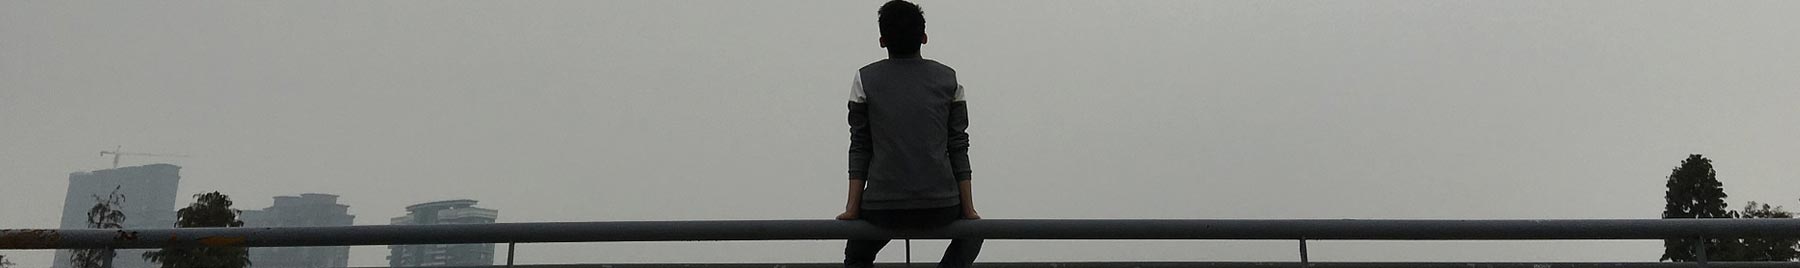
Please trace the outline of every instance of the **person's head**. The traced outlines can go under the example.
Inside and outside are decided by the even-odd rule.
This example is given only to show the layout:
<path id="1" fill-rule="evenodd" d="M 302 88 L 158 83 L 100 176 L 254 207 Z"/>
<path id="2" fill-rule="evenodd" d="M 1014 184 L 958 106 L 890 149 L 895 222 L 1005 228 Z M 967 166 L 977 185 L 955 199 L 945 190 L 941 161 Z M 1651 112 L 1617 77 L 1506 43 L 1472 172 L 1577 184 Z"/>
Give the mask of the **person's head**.
<path id="1" fill-rule="evenodd" d="M 878 10 L 878 22 L 880 30 L 880 45 L 888 49 L 890 55 L 910 55 L 919 53 L 921 45 L 927 42 L 927 37 L 925 33 L 925 22 L 921 9 L 915 4 L 901 0 L 894 0 L 886 3 Z"/>

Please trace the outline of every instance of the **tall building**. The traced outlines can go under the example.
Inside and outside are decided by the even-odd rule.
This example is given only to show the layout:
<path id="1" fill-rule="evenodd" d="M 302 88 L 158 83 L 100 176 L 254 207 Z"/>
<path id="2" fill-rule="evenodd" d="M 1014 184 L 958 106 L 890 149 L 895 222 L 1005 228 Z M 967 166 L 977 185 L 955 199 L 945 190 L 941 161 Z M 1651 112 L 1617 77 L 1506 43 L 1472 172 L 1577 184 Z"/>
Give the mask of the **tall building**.
<path id="1" fill-rule="evenodd" d="M 493 265 L 494 244 L 447 244 L 443 245 L 391 245 L 388 259 L 391 267 L 473 266 L 482 266 Z M 408 215 L 392 218 L 391 223 L 397 225 L 455 224 L 495 223 L 498 214 L 497 210 L 473 207 L 475 200 L 460 199 L 422 203 L 406 207 Z"/>
<path id="2" fill-rule="evenodd" d="M 244 222 L 244 227 L 306 227 L 329 226 L 349 226 L 353 224 L 354 216 L 347 213 L 349 205 L 337 204 L 338 196 L 329 194 L 308 193 L 297 196 L 277 196 L 270 207 L 260 210 L 243 210 L 238 218 Z M 251 267 L 290 268 L 335 268 L 348 267 L 349 246 L 330 246 L 328 247 L 256 247 L 250 248 Z"/>
<path id="3" fill-rule="evenodd" d="M 127 217 L 121 225 L 125 228 L 172 228 L 175 222 L 175 211 L 180 167 L 168 164 L 152 164 L 148 165 L 71 173 L 63 210 L 60 228 L 71 229 L 87 228 L 87 212 L 97 203 L 96 196 L 103 198 L 116 190 L 125 197 L 120 209 Z M 139 257 L 145 250 L 117 250 L 113 268 L 148 268 L 157 266 Z M 70 267 L 69 258 L 72 253 L 68 250 L 58 250 L 52 266 L 58 268 Z"/>

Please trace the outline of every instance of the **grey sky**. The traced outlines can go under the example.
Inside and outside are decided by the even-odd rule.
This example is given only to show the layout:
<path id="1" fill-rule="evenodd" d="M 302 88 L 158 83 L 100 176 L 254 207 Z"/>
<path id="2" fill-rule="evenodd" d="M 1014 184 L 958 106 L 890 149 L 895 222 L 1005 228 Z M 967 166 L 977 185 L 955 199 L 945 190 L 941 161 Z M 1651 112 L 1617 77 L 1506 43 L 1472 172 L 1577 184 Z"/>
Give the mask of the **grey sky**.
<path id="1" fill-rule="evenodd" d="M 970 103 L 977 204 L 987 218 L 1655 218 L 1660 211 L 1663 177 L 1690 152 L 1713 158 L 1735 208 L 1752 199 L 1794 207 L 1799 196 L 1800 74 L 1799 1 L 1591 1 L 924 1 L 931 42 L 923 53 L 958 69 Z M 559 221 L 830 218 L 842 208 L 846 136 L 844 105 L 852 70 L 885 55 L 875 44 L 874 1 L 421 1 L 415 2 L 293 1 L 172 2 L 0 1 L 0 182 L 0 228 L 54 227 L 68 173 L 109 166 L 96 152 L 120 144 L 130 151 L 191 154 L 192 158 L 125 158 L 126 165 L 166 162 L 183 165 L 183 194 L 223 190 L 244 210 L 268 207 L 271 196 L 315 192 L 341 194 L 360 224 L 384 224 L 411 203 L 456 198 L 478 199 L 508 222 Z M 1656 260 L 1660 242 L 1315 242 L 1316 261 Z M 523 263 L 834 261 L 841 241 L 806 242 L 643 243 L 527 245 L 519 254 Z M 983 260 L 1292 260 L 1290 241 L 993 241 Z M 384 265 L 385 248 L 360 246 L 352 251 L 352 265 Z M 48 265 L 48 251 L 3 251 L 27 267 Z M 923 259 L 934 259 L 943 241 L 915 243 Z"/>

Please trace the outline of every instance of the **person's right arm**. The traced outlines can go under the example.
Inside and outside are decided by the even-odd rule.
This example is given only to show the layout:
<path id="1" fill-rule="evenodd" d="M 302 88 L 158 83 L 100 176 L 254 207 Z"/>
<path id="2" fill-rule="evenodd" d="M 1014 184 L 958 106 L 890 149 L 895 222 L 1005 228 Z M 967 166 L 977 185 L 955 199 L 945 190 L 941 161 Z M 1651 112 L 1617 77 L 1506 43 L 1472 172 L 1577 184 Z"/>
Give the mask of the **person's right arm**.
<path id="1" fill-rule="evenodd" d="M 849 187 L 847 191 L 847 201 L 845 207 L 845 211 L 834 217 L 839 220 L 857 220 L 860 216 L 860 198 L 866 183 L 865 180 L 858 179 L 854 179 L 849 180 Z"/>
<path id="2" fill-rule="evenodd" d="M 848 105 L 848 122 L 850 129 L 850 146 L 848 152 L 848 173 L 849 185 L 845 211 L 835 218 L 841 220 L 853 220 L 858 218 L 860 200 L 867 178 L 867 171 L 872 151 L 872 144 L 868 116 L 868 109 L 861 83 L 859 72 L 853 84 L 851 95 Z"/>
<path id="3" fill-rule="evenodd" d="M 961 180 L 959 183 L 959 190 L 961 195 L 962 213 L 964 219 L 981 219 L 981 216 L 977 212 L 974 207 L 972 195 L 972 184 L 970 180 Z"/>

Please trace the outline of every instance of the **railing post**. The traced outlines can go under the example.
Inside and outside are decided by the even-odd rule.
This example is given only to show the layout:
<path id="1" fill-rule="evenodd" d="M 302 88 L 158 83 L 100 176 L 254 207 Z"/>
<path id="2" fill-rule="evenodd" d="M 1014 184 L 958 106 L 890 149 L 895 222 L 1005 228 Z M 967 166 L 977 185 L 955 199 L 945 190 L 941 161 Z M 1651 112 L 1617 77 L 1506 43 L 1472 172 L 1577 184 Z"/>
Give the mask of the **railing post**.
<path id="1" fill-rule="evenodd" d="M 905 261 L 906 267 L 912 268 L 910 239 L 904 239 L 905 255 Z"/>
<path id="2" fill-rule="evenodd" d="M 1698 238 L 1698 243 L 1695 243 L 1695 256 L 1699 267 L 1704 268 L 1708 267 L 1708 261 L 1706 249 L 1708 241 L 1706 237 L 1702 236 Z"/>
<path id="3" fill-rule="evenodd" d="M 514 266 L 514 261 L 516 242 L 509 242 L 508 245 L 507 250 L 506 267 L 510 268 Z"/>
<path id="4" fill-rule="evenodd" d="M 1309 268 L 1310 266 L 1308 252 L 1307 240 L 1304 236 L 1299 239 L 1299 249 L 1301 268 Z"/>

